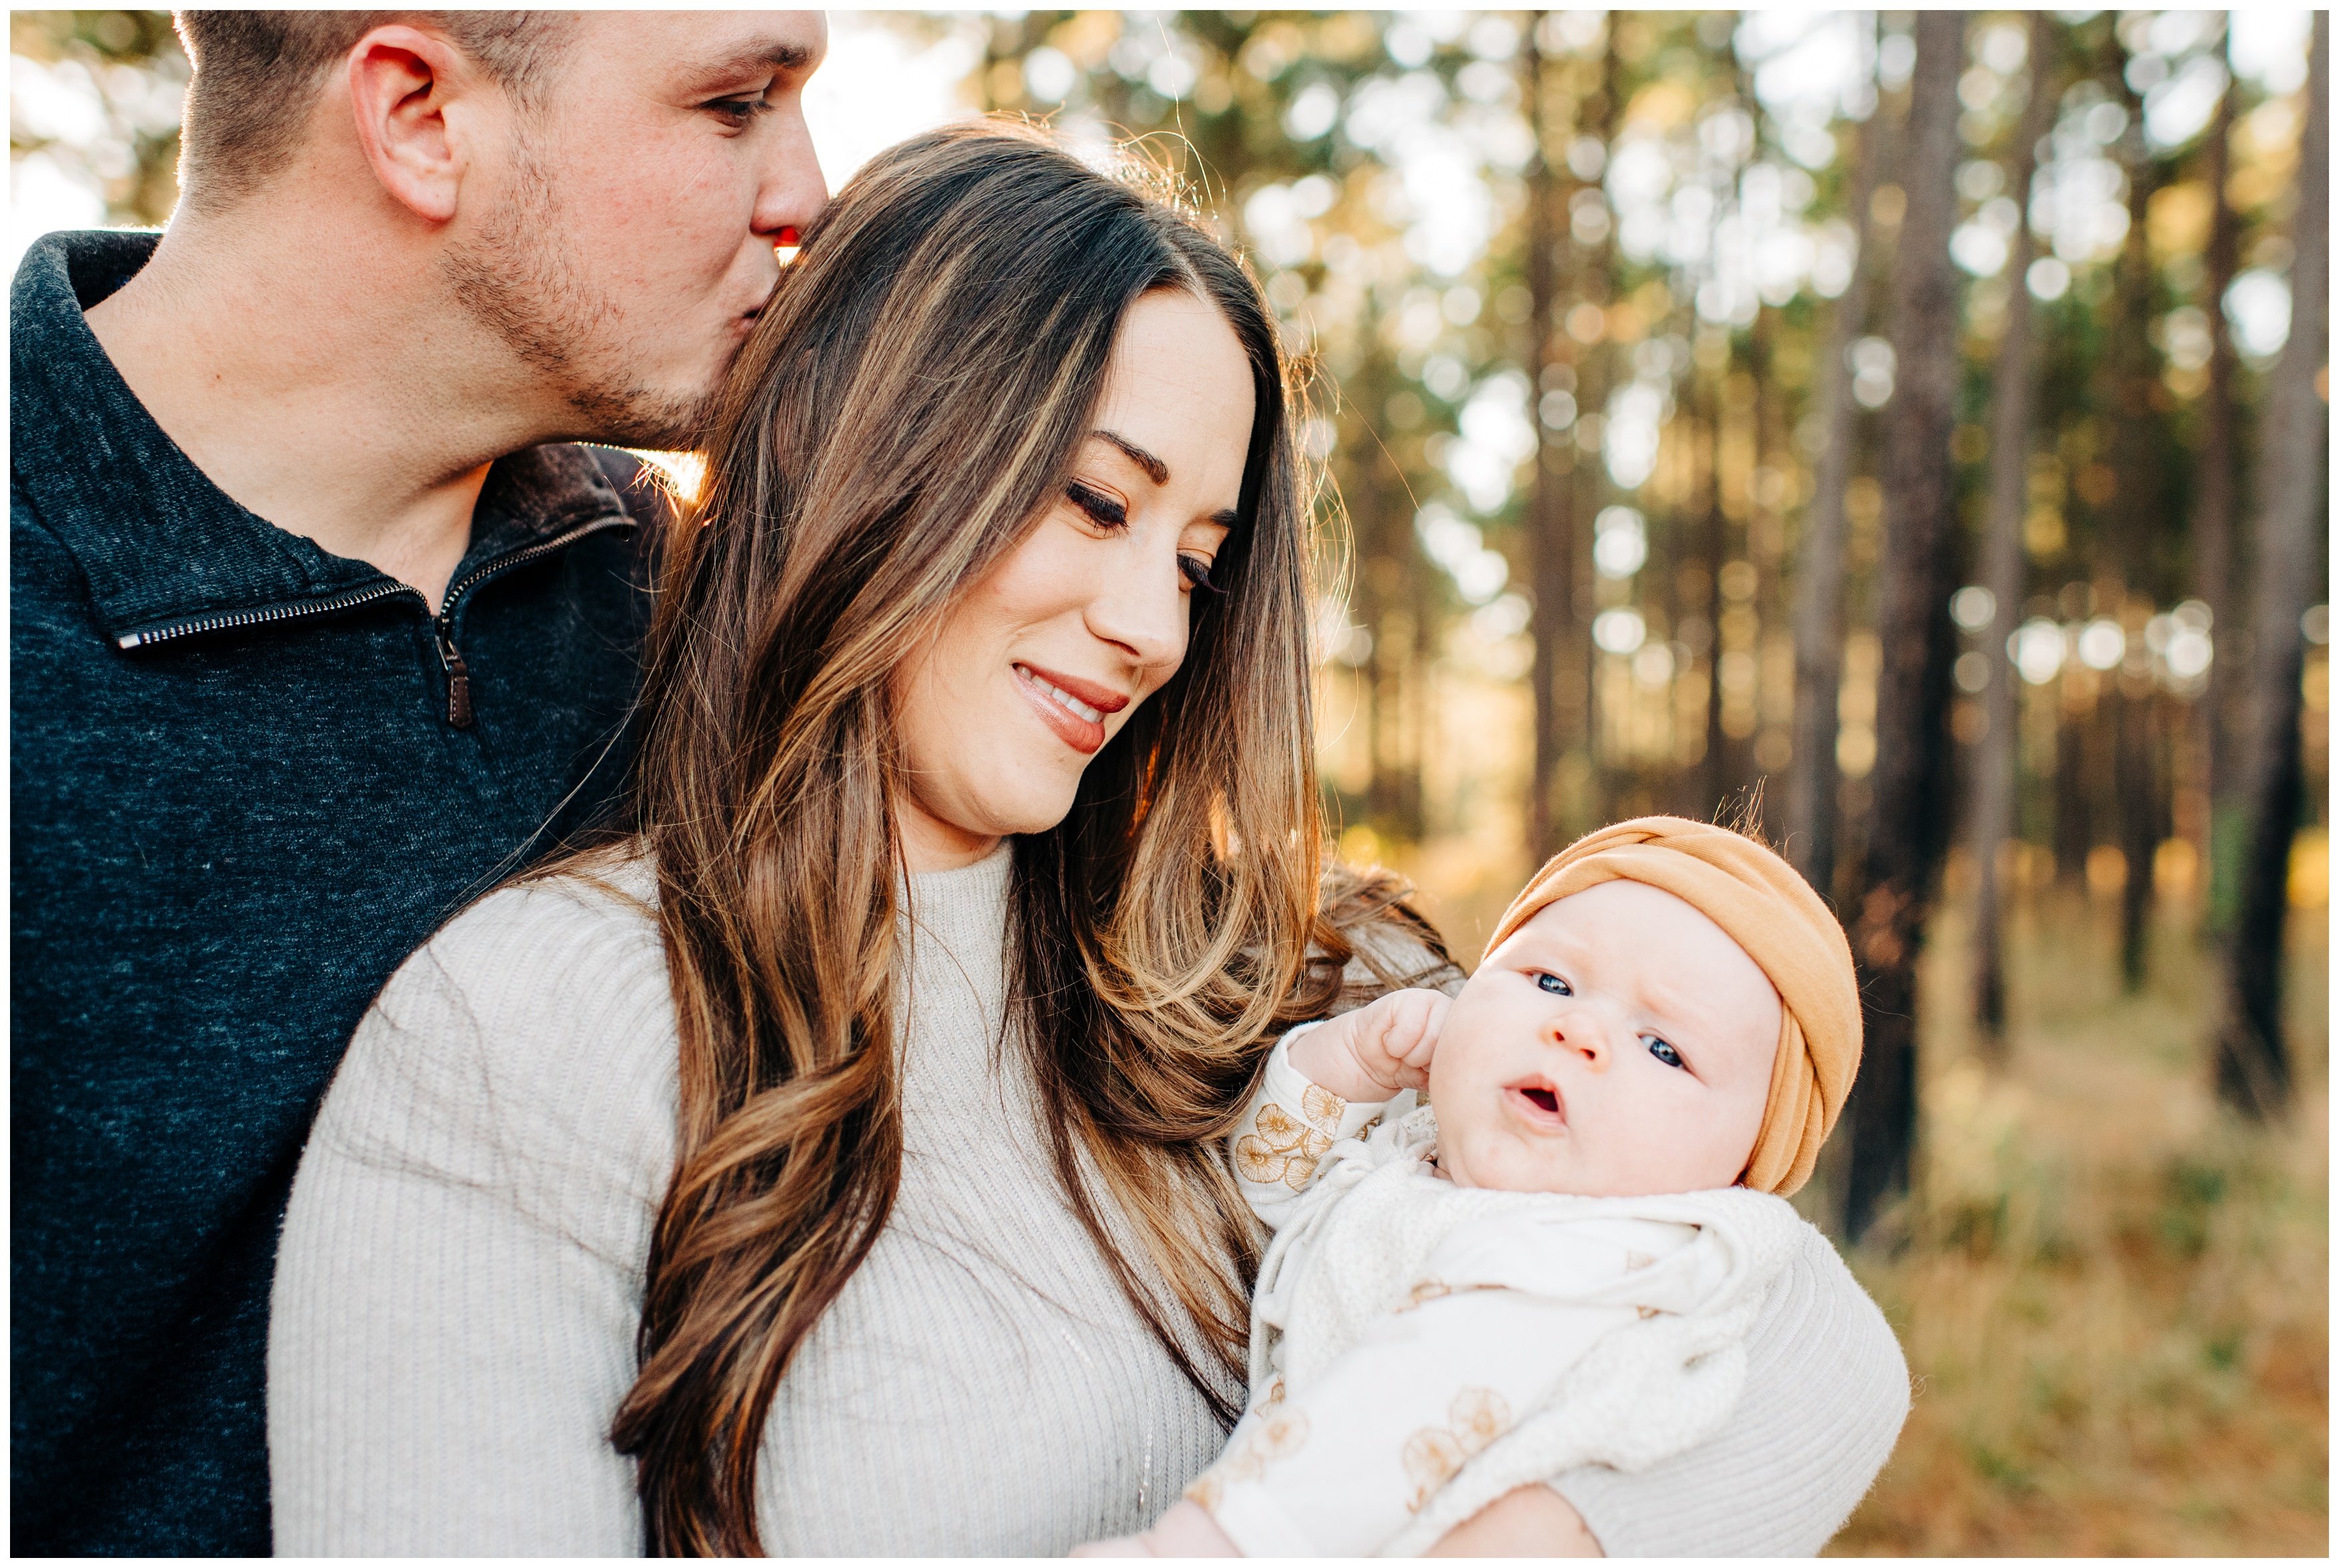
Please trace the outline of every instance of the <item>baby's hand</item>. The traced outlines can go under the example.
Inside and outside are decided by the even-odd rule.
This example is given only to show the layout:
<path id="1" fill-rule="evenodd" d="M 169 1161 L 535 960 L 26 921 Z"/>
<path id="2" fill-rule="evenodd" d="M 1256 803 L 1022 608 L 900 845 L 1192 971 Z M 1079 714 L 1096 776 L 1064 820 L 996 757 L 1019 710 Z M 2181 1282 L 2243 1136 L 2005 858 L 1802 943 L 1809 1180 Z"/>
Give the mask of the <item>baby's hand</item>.
<path id="1" fill-rule="evenodd" d="M 1406 1089 L 1426 1089 L 1429 1068 L 1450 999 L 1432 990 L 1408 989 L 1389 992 L 1373 1002 L 1312 1029 L 1292 1042 L 1289 1057 L 1292 1067 L 1313 1082 L 1351 1102 L 1368 1103 L 1387 1100 Z"/>

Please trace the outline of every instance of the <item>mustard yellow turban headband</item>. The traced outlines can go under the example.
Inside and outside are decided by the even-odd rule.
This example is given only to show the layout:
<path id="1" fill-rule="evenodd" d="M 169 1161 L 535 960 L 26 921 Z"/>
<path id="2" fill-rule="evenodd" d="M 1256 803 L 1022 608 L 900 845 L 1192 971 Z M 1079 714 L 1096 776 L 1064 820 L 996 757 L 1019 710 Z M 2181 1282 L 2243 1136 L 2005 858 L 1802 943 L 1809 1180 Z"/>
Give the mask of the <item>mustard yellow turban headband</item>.
<path id="1" fill-rule="evenodd" d="M 1752 1189 L 1787 1195 L 1803 1186 L 1852 1086 L 1862 1050 L 1861 1013 L 1851 955 L 1841 924 L 1801 876 L 1774 853 L 1735 831 L 1679 818 L 1650 815 L 1589 833 L 1549 861 L 1505 911 L 1487 944 L 1490 952 L 1547 904 L 1606 881 L 1633 880 L 1669 892 L 1705 913 L 1753 959 L 1782 998 L 1784 1016 L 1764 1117 L 1742 1182 Z"/>

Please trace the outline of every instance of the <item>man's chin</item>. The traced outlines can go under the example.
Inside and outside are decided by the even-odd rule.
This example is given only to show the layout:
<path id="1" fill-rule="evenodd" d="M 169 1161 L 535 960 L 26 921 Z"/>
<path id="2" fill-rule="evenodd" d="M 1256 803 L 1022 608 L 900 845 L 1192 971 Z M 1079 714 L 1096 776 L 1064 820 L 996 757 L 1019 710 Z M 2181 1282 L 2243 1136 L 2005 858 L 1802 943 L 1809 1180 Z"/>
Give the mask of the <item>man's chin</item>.
<path id="1" fill-rule="evenodd" d="M 706 438 L 716 399 L 712 393 L 692 399 L 642 388 L 613 391 L 589 389 L 572 393 L 568 400 L 579 425 L 567 439 L 606 445 L 650 450 L 691 450 L 702 447 Z"/>

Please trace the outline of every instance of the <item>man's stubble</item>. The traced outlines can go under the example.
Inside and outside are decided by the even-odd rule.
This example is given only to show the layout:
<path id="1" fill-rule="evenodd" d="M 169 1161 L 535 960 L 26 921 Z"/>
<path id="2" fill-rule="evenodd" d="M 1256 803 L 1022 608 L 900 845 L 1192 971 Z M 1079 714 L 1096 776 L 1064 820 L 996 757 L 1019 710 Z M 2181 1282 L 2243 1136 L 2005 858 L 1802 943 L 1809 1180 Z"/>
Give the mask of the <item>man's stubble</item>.
<path id="1" fill-rule="evenodd" d="M 522 141 L 515 143 L 515 196 L 484 219 L 473 238 L 446 252 L 440 266 L 455 300 L 558 392 L 579 422 L 563 434 L 574 439 L 651 449 L 680 449 L 696 444 L 719 389 L 710 386 L 696 397 L 644 385 L 626 362 L 629 346 L 617 337 L 624 312 L 575 268 L 559 237 L 568 231 L 557 182 Z"/>

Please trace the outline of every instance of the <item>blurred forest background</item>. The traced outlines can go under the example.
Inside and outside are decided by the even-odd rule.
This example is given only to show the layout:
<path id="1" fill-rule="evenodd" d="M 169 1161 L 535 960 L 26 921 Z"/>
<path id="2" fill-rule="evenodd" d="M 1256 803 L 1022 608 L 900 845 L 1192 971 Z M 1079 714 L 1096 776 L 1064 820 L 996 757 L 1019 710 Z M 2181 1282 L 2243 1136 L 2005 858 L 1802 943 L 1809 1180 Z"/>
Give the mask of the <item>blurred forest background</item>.
<path id="1" fill-rule="evenodd" d="M 1308 445 L 1328 473 L 1319 721 L 1325 789 L 1345 855 L 1407 873 L 1464 960 L 1539 857 L 1601 822 L 1653 810 L 1760 823 L 1842 912 L 1862 967 L 1870 1044 L 1852 1107 L 1804 1199 L 1892 1317 L 1917 1379 L 1914 1412 L 1893 1462 L 1836 1553 L 2320 1554 L 2327 1551 L 2328 18 L 2299 13 L 1163 12 L 838 13 L 833 56 L 806 103 L 833 184 L 884 142 L 953 114 L 997 110 L 1043 118 L 1100 158 L 1120 147 L 1180 173 L 1210 222 L 1250 256 L 1312 380 Z M 44 228 L 168 219 L 185 64 L 163 12 L 12 14 L 12 256 Z"/>

